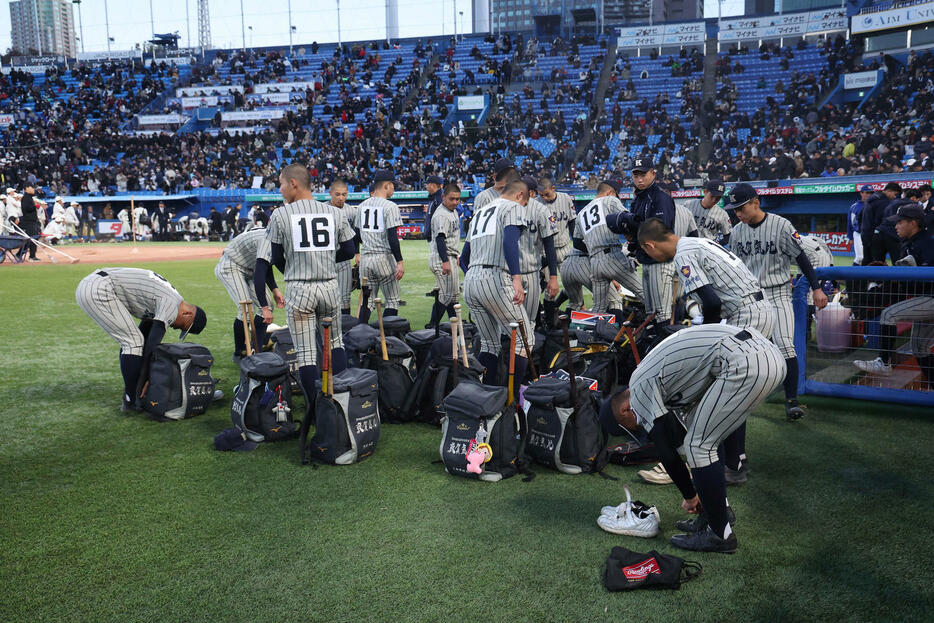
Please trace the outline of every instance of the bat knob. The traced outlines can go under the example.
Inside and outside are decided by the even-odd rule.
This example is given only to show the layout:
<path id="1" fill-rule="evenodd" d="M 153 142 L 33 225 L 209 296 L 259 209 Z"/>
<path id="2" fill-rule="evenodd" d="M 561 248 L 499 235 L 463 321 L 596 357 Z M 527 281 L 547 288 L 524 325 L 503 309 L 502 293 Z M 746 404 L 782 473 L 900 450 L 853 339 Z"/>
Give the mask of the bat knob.
<path id="1" fill-rule="evenodd" d="M 509 324 L 509 327 L 513 329 L 518 329 L 519 325 L 518 323 L 513 322 Z"/>

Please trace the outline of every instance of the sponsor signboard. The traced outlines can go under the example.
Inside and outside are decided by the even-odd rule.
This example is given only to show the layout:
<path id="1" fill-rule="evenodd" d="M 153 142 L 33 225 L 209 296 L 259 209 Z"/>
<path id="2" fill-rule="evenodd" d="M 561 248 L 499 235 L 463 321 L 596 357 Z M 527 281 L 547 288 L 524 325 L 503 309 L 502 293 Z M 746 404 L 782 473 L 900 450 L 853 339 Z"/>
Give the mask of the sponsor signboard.
<path id="1" fill-rule="evenodd" d="M 866 14 L 855 15 L 851 19 L 850 30 L 852 34 L 892 29 L 934 21 L 934 2 L 919 4 Z"/>
<path id="2" fill-rule="evenodd" d="M 472 96 L 457 96 L 457 110 L 482 110 L 485 105 L 485 98 L 481 95 L 476 95 Z"/>
<path id="3" fill-rule="evenodd" d="M 858 89 L 869 88 L 875 86 L 878 80 L 878 70 L 868 71 L 844 74 L 844 89 Z"/>
<path id="4" fill-rule="evenodd" d="M 654 47 L 680 45 L 702 44 L 705 39 L 705 26 L 703 21 L 698 21 L 664 25 L 631 27 L 619 29 L 618 47 L 623 48 Z"/>
<path id="5" fill-rule="evenodd" d="M 853 252 L 852 241 L 849 240 L 845 232 L 815 232 L 808 235 L 825 241 L 832 252 Z"/>

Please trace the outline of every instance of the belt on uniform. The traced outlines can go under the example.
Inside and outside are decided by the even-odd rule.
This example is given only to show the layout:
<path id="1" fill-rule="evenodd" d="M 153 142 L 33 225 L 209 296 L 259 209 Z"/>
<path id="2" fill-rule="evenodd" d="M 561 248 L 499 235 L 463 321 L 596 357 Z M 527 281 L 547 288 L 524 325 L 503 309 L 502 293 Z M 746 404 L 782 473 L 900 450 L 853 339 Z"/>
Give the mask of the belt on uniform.
<path id="1" fill-rule="evenodd" d="M 593 253 L 600 254 L 607 254 L 613 251 L 614 247 L 604 247 L 602 248 L 597 250 Z"/>
<path id="2" fill-rule="evenodd" d="M 744 329 L 733 336 L 740 341 L 745 341 L 751 339 L 752 335 L 748 331 Z"/>
<path id="3" fill-rule="evenodd" d="M 745 296 L 744 298 L 751 298 L 755 300 L 756 301 L 763 301 L 764 299 L 764 295 L 762 291 L 759 291 Z"/>
<path id="4" fill-rule="evenodd" d="M 502 267 L 497 265 L 483 264 L 479 267 L 486 269 L 493 269 L 506 270 Z"/>
<path id="5" fill-rule="evenodd" d="M 103 277 L 107 277 L 108 275 L 108 273 L 102 270 L 98 270 L 97 272 L 96 270 L 96 274 Z"/>

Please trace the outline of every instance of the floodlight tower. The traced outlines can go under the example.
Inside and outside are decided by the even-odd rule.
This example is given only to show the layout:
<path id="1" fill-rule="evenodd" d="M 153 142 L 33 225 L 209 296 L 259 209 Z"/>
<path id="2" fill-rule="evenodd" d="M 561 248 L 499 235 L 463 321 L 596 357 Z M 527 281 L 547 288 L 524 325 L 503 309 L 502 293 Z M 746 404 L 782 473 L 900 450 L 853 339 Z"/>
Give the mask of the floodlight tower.
<path id="1" fill-rule="evenodd" d="M 199 45 L 203 50 L 211 49 L 211 28 L 210 21 L 209 0 L 198 0 L 198 23 Z"/>

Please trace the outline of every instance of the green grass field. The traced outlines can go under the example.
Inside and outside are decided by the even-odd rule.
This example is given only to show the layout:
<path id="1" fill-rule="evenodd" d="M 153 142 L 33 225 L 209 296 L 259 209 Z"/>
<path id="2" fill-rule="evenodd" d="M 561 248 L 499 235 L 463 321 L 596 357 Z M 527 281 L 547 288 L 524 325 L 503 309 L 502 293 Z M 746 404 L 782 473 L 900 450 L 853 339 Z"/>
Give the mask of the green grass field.
<path id="1" fill-rule="evenodd" d="M 679 591 L 612 594 L 602 588 L 601 567 L 612 546 L 677 553 L 667 542 L 681 513 L 676 489 L 637 483 L 634 468 L 608 467 L 618 483 L 595 476 L 567 476 L 541 469 L 530 484 L 516 477 L 493 485 L 450 477 L 437 463 L 440 430 L 420 425 L 386 426 L 376 454 L 358 466 L 299 467 L 296 441 L 262 446 L 253 453 L 214 452 L 212 436 L 230 424 L 228 399 L 191 421 L 162 424 L 119 412 L 121 386 L 116 345 L 75 305 L 74 287 L 94 266 L 81 264 L 0 268 L 0 341 L 6 354 L 0 361 L 0 536 L 0 621 L 619 621 L 930 620 L 934 606 L 931 578 L 932 414 L 910 408 L 805 397 L 809 415 L 797 424 L 786 424 L 781 403 L 770 402 L 757 409 L 749 424 L 750 482 L 729 494 L 737 514 L 740 549 L 736 555 L 688 554 L 705 566 L 702 576 Z M 148 264 L 170 280 L 186 298 L 205 307 L 210 321 L 200 339 L 215 355 L 220 386 L 229 396 L 239 374 L 230 360 L 234 306 L 213 274 L 212 260 Z M 620 502 L 627 482 L 638 499 L 659 506 L 664 535 L 652 540 L 611 536 L 594 523 L 601 505 Z M 427 320 L 431 283 L 425 242 L 405 242 L 404 314 L 417 328 Z"/>

